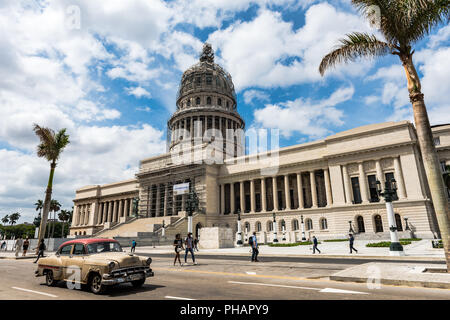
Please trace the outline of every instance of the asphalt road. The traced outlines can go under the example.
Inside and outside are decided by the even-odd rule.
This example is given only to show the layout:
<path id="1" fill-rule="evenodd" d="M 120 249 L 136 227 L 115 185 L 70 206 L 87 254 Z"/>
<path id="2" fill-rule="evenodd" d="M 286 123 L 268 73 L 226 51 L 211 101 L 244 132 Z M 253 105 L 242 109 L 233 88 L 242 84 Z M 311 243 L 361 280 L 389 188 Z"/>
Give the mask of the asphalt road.
<path id="1" fill-rule="evenodd" d="M 156 276 L 148 279 L 142 288 L 134 289 L 129 283 L 110 288 L 105 295 L 97 296 L 85 290 L 68 290 L 64 282 L 55 287 L 46 287 L 44 277 L 34 277 L 36 266 L 31 260 L 14 260 L 4 259 L 0 260 L 0 299 L 15 300 L 90 300 L 117 299 L 160 300 L 266 300 L 309 300 L 336 299 L 340 300 L 359 299 L 381 300 L 404 299 L 429 299 L 433 300 L 450 299 L 450 290 L 389 286 L 381 285 L 379 289 L 369 289 L 366 284 L 343 283 L 327 280 L 329 275 L 351 266 L 355 262 L 349 260 L 333 263 L 324 263 L 320 261 L 308 262 L 297 262 L 267 261 L 256 263 L 234 259 L 209 259 L 198 257 L 198 265 L 193 265 L 188 258 L 188 265 L 174 267 L 172 258 L 154 256 L 152 266 Z"/>

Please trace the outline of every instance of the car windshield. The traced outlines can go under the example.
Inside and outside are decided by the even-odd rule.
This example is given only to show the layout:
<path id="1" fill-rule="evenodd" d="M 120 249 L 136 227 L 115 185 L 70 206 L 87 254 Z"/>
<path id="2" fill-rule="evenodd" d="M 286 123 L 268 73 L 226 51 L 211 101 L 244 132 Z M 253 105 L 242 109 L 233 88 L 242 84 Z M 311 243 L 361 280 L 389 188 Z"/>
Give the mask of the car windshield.
<path id="1" fill-rule="evenodd" d="M 115 242 L 99 242 L 97 243 L 87 244 L 88 252 L 89 254 L 93 254 L 105 252 L 122 252 L 122 249 L 119 243 Z"/>

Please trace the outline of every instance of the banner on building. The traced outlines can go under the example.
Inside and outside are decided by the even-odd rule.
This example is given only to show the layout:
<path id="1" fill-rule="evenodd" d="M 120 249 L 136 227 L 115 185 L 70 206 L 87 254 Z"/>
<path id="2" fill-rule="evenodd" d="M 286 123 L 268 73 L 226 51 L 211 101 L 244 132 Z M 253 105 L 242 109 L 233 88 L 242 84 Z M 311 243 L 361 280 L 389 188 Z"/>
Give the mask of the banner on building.
<path id="1" fill-rule="evenodd" d="M 189 193 L 189 183 L 183 183 L 181 184 L 177 184 L 173 186 L 173 191 L 175 195 L 180 195 Z"/>

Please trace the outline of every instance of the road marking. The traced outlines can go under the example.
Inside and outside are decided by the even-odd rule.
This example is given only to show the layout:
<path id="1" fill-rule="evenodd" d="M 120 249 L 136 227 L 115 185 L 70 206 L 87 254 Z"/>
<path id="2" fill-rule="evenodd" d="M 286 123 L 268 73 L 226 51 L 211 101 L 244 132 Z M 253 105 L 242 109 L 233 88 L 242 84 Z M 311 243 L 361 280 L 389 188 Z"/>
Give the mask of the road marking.
<path id="1" fill-rule="evenodd" d="M 273 284 L 261 283 L 247 282 L 229 281 L 228 282 L 228 283 L 239 284 L 250 285 L 269 286 L 273 287 L 292 288 L 298 289 L 313 290 L 322 290 L 319 288 L 304 287 L 296 286 L 283 285 Z"/>
<path id="2" fill-rule="evenodd" d="M 28 292 L 32 293 L 39 294 L 47 296 L 56 298 L 57 296 L 52 294 L 36 291 L 28 289 L 21 288 L 17 287 L 11 287 L 14 289 Z"/>
<path id="3" fill-rule="evenodd" d="M 185 300 L 194 300 L 196 299 L 187 298 L 179 297 L 169 296 L 165 296 L 165 298 L 170 299 Z"/>
<path id="4" fill-rule="evenodd" d="M 365 292 L 361 292 L 346 290 L 330 288 L 326 288 L 321 290 L 320 291 L 320 292 L 325 293 L 335 293 L 352 294 L 370 294 Z"/>
<path id="5" fill-rule="evenodd" d="M 256 275 L 256 272 L 246 272 L 247 274 L 252 275 Z"/>

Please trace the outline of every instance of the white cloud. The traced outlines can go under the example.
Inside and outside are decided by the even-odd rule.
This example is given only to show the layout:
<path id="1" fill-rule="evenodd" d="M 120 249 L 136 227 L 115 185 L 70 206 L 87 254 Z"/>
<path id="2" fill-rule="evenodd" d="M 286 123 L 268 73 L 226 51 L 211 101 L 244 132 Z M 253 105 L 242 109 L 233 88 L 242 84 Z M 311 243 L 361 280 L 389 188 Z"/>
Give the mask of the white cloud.
<path id="1" fill-rule="evenodd" d="M 352 98 L 354 91 L 353 87 L 339 88 L 328 98 L 317 101 L 312 101 L 308 99 L 299 98 L 293 101 L 289 101 L 277 104 L 267 104 L 264 108 L 255 110 L 254 115 L 256 127 L 275 128 L 280 129 L 281 133 L 284 137 L 290 137 L 294 132 L 302 134 L 314 139 L 323 137 L 332 132 L 328 126 L 339 126 L 344 124 L 343 119 L 343 111 L 336 108 L 335 106 Z"/>
<path id="2" fill-rule="evenodd" d="M 246 90 L 243 95 L 244 97 L 244 102 L 247 104 L 253 103 L 254 100 L 265 101 L 267 101 L 266 102 L 270 100 L 270 98 L 269 94 L 265 92 L 260 90 L 256 90 L 252 89 L 253 90 Z"/>
<path id="3" fill-rule="evenodd" d="M 128 95 L 132 95 L 136 97 L 137 98 L 146 97 L 150 98 L 151 96 L 150 92 L 149 92 L 145 89 L 141 87 L 128 87 L 130 88 L 126 88 Z"/>

